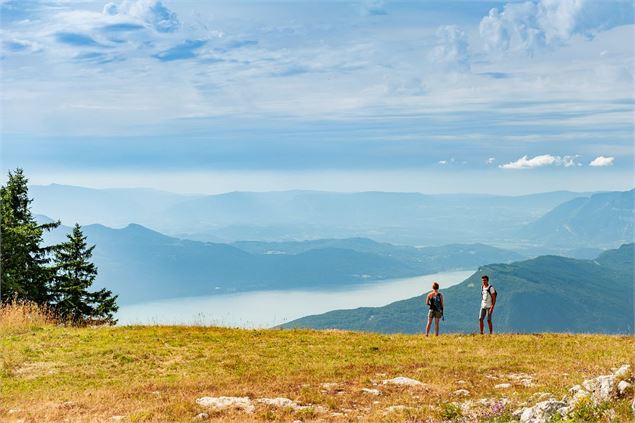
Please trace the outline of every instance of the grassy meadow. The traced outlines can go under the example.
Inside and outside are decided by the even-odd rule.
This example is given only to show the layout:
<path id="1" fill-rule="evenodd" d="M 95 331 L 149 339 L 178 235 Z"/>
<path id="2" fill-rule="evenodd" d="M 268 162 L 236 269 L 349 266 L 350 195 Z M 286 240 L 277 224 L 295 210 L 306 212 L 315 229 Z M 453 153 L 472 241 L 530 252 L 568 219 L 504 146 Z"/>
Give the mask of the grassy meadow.
<path id="1" fill-rule="evenodd" d="M 633 364 L 634 338 L 625 336 L 547 334 L 529 335 L 449 335 L 427 338 L 420 335 L 390 335 L 324 330 L 251 330 L 189 326 L 145 326 L 80 328 L 56 326 L 44 316 L 5 310 L 0 316 L 0 422 L 85 422 L 114 421 L 188 422 L 204 411 L 212 421 L 433 421 L 466 419 L 492 421 L 508 421 L 515 409 L 527 402 L 532 404 L 545 391 L 560 399 L 574 385 L 589 377 L 605 374 L 624 363 Z M 286 397 L 308 407 L 297 410 L 258 404 L 253 414 L 237 410 L 214 411 L 198 405 L 196 399 L 204 396 L 232 396 L 256 398 Z M 605 414 L 606 420 L 631 421 L 630 400 L 623 399 L 610 406 L 616 411 Z M 414 387 L 385 385 L 381 381 L 399 376 L 409 377 L 425 383 Z M 467 401 L 478 404 L 470 418 L 459 406 Z M 364 392 L 363 388 L 380 390 L 380 395 Z M 455 393 L 460 388 L 470 392 L 461 396 Z M 494 387 L 505 382 L 512 386 L 506 388 Z M 521 382 L 528 377 L 531 383 Z"/>

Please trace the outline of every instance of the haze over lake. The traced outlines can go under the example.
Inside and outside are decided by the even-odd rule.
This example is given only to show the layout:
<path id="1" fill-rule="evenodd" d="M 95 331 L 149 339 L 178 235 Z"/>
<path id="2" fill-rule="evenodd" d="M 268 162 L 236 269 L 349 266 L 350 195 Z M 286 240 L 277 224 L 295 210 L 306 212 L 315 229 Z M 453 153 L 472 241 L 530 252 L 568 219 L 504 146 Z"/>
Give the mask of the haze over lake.
<path id="1" fill-rule="evenodd" d="M 258 328 L 271 327 L 303 316 L 325 312 L 336 309 L 383 306 L 389 303 L 429 292 L 432 281 L 437 280 L 441 285 L 441 290 L 461 282 L 469 277 L 474 271 L 452 271 L 408 278 L 392 279 L 360 285 L 347 285 L 339 289 L 317 290 L 279 290 L 261 291 L 224 295 L 177 298 L 122 306 L 116 316 L 119 325 L 140 324 L 195 324 Z"/>

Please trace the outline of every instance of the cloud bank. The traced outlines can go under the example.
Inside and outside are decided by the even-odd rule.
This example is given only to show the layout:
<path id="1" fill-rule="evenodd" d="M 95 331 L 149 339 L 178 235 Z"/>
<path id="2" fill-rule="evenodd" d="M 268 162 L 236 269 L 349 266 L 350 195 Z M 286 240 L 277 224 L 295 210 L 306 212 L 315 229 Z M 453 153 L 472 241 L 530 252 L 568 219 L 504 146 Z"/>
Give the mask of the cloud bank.
<path id="1" fill-rule="evenodd" d="M 541 155 L 530 158 L 526 155 L 515 161 L 500 165 L 499 168 L 506 169 L 530 169 L 548 166 L 556 166 L 571 167 L 581 165 L 576 160 L 577 156 L 555 156 L 548 154 Z"/>

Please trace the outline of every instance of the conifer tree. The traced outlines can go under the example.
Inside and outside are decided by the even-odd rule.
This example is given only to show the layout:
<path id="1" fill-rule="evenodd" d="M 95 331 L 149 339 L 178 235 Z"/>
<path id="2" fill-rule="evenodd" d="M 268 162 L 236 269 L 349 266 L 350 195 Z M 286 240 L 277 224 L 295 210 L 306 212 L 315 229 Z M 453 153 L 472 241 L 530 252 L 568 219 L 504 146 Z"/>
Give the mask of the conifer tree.
<path id="1" fill-rule="evenodd" d="M 13 172 L 9 171 L 8 180 L 5 186 L 0 187 L 0 241 L 1 255 L 0 302 L 7 303 L 15 300 L 22 301 L 31 301 L 41 304 L 48 304 L 50 300 L 50 284 L 53 275 L 52 270 L 48 265 L 50 261 L 50 247 L 43 247 L 43 233 L 58 226 L 59 222 L 39 225 L 33 216 L 30 209 L 31 200 L 28 195 L 28 180 L 24 175 L 23 170 L 19 168 Z"/>
<path id="2" fill-rule="evenodd" d="M 67 241 L 56 246 L 54 255 L 55 267 L 55 274 L 53 290 L 55 311 L 63 319 L 75 323 L 93 320 L 114 324 L 113 315 L 118 309 L 116 302 L 117 296 L 113 296 L 112 292 L 104 288 L 95 292 L 88 292 L 97 275 L 97 267 L 90 261 L 95 245 L 89 247 L 79 224 L 75 224 L 71 233 L 67 235 Z"/>

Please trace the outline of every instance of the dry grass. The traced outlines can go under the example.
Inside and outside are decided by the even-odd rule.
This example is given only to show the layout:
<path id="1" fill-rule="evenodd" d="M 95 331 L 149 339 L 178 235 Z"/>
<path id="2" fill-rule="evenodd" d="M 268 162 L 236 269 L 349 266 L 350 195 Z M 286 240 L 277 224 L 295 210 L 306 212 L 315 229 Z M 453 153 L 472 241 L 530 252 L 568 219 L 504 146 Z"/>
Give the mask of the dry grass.
<path id="1" fill-rule="evenodd" d="M 16 302 L 5 305 L 0 305 L 0 336 L 24 332 L 34 330 L 46 326 L 55 324 L 56 321 L 52 312 L 45 307 L 29 302 Z"/>
<path id="2" fill-rule="evenodd" d="M 36 324 L 36 329 L 9 333 L 0 332 L 0 346 L 10 365 L 0 375 L 0 421 L 49 422 L 65 421 L 80 422 L 112 421 L 111 416 L 124 416 L 124 421 L 189 422 L 200 412 L 208 412 L 211 419 L 221 421 L 384 421 L 391 422 L 440 420 L 456 412 L 449 403 L 490 398 L 493 404 L 507 398 L 513 403 L 493 417 L 490 405 L 481 406 L 482 418 L 504 420 L 512 410 L 537 393 L 547 391 L 558 397 L 564 396 L 570 387 L 588 377 L 605 374 L 623 363 L 633 364 L 634 337 L 589 335 L 454 335 L 430 338 L 413 335 L 383 335 L 336 331 L 283 330 L 250 330 L 196 327 L 139 327 L 70 328 Z M 194 400 L 203 396 L 287 397 L 301 404 L 327 407 L 327 412 L 309 408 L 299 411 L 260 405 L 252 415 L 236 410 L 216 412 L 198 406 Z M 382 380 L 404 375 L 422 381 L 426 385 L 412 388 L 383 385 Z M 630 419 L 627 399 L 615 405 L 618 419 Z M 530 376 L 535 386 L 523 386 L 519 372 Z M 461 388 L 470 390 L 469 396 L 460 399 L 453 392 Z M 380 389 L 382 395 L 376 396 L 362 392 L 362 388 Z M 509 389 L 494 388 L 499 383 L 512 383 Z"/>

